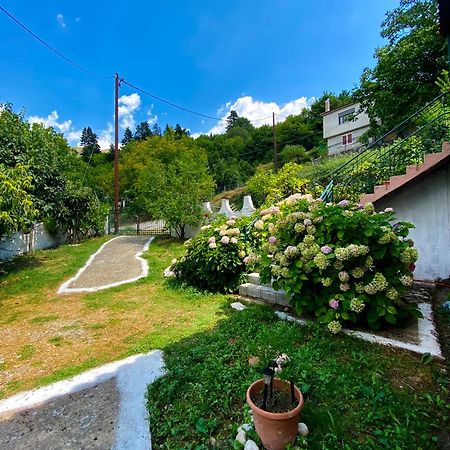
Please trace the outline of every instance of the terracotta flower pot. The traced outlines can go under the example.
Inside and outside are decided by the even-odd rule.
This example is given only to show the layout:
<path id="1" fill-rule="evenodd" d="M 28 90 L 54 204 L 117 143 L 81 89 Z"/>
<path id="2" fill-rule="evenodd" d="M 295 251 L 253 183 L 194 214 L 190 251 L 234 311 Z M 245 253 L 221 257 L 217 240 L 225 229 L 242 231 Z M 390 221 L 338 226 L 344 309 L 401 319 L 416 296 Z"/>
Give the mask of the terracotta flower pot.
<path id="1" fill-rule="evenodd" d="M 253 413 L 254 426 L 264 446 L 268 450 L 284 450 L 286 445 L 295 441 L 297 434 L 300 413 L 304 405 L 304 400 L 301 391 L 295 386 L 295 394 L 298 405 L 293 409 L 284 413 L 274 413 L 263 410 L 254 404 L 251 398 L 263 389 L 264 383 L 262 379 L 256 381 L 248 388 L 246 398 L 247 402 Z M 286 381 L 275 378 L 273 381 L 275 390 L 287 389 L 290 393 L 290 384 Z"/>

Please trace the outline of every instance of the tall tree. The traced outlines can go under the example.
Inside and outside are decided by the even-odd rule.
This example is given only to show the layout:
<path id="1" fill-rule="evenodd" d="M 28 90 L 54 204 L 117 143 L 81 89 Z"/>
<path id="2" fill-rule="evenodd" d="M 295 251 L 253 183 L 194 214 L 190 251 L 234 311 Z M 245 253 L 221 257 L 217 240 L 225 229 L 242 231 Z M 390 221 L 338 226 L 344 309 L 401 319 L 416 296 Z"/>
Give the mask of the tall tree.
<path id="1" fill-rule="evenodd" d="M 154 136 L 161 136 L 161 129 L 157 123 L 155 123 L 152 128 L 152 132 Z"/>
<path id="2" fill-rule="evenodd" d="M 447 64 L 447 48 L 445 39 L 438 34 L 437 2 L 433 0 L 400 0 L 399 6 L 387 14 L 381 28 L 381 36 L 389 41 L 387 45 L 376 49 L 375 56 L 377 62 L 373 69 L 366 68 L 362 74 L 359 87 L 355 92 L 356 97 L 362 104 L 363 109 L 368 112 L 371 120 L 371 126 L 373 134 L 380 134 L 392 128 L 431 99 L 439 94 L 439 89 L 436 85 L 436 81 Z"/>
<path id="3" fill-rule="evenodd" d="M 174 135 L 175 139 L 180 139 L 183 137 L 189 137 L 190 135 L 190 134 L 189 130 L 186 129 L 181 127 L 181 125 L 177 123 L 174 130 Z"/>
<path id="4" fill-rule="evenodd" d="M 226 130 L 227 132 L 230 131 L 233 127 L 236 121 L 239 117 L 236 111 L 235 110 L 231 110 L 226 120 Z"/>
<path id="5" fill-rule="evenodd" d="M 134 137 L 135 140 L 140 141 L 147 139 L 147 138 L 152 136 L 152 132 L 149 125 L 147 121 L 142 121 L 137 125 Z"/>
<path id="6" fill-rule="evenodd" d="M 93 154 L 100 153 L 100 147 L 98 143 L 98 138 L 96 134 L 92 131 L 91 127 L 85 127 L 82 131 L 80 142 L 82 147 L 82 157 L 84 161 L 88 162 Z"/>
<path id="7" fill-rule="evenodd" d="M 139 212 L 145 211 L 156 219 L 163 219 L 169 227 L 174 228 L 180 237 L 184 237 L 185 225 L 196 225 L 202 217 L 202 202 L 211 194 L 213 186 L 213 179 L 208 173 L 206 153 L 195 141 L 187 137 L 177 140 L 168 135 L 163 137 L 134 143 L 129 146 L 124 153 L 122 161 L 123 165 L 122 177 L 124 189 L 129 193 L 131 206 Z"/>
<path id="8" fill-rule="evenodd" d="M 124 134 L 123 138 L 121 142 L 124 146 L 133 140 L 133 134 L 130 128 L 128 127 L 126 127 L 125 131 L 124 129 Z"/>

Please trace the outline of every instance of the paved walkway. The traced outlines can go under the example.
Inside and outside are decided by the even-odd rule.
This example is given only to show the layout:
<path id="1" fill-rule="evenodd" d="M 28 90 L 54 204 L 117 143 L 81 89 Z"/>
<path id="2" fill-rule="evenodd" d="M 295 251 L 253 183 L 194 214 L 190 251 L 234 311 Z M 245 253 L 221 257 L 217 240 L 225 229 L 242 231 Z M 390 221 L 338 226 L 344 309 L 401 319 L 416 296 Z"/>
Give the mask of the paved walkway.
<path id="1" fill-rule="evenodd" d="M 147 386 L 163 374 L 162 352 L 157 350 L 146 354 L 137 355 L 93 369 L 72 378 L 38 389 L 18 394 L 0 402 L 0 448 L 11 450 L 41 450 L 80 449 L 151 450 L 151 442 L 145 396 Z"/>
<path id="2" fill-rule="evenodd" d="M 100 249 L 91 256 L 83 268 L 81 268 L 75 276 L 62 284 L 58 291 L 61 294 L 68 294 L 82 292 L 92 292 L 135 281 L 140 278 L 145 277 L 148 273 L 148 262 L 139 256 L 147 249 L 152 239 L 147 236 L 120 236 L 110 240 L 101 246 Z"/>

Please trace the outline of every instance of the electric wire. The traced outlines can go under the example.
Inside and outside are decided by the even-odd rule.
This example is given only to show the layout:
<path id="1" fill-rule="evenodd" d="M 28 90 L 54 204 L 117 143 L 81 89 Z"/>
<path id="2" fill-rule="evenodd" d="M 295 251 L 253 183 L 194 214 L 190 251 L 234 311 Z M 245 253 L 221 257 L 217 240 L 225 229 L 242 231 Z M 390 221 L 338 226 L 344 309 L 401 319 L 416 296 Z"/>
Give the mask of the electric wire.
<path id="1" fill-rule="evenodd" d="M 53 52 L 62 59 L 73 66 L 82 71 L 94 77 L 102 79 L 106 79 L 113 78 L 113 76 L 106 76 L 97 74 L 87 69 L 75 62 L 68 58 L 56 49 L 41 38 L 35 33 L 21 22 L 4 8 L 0 4 L 0 10 L 28 33 Z"/>
<path id="2" fill-rule="evenodd" d="M 225 122 L 228 120 L 225 118 L 221 118 L 202 113 L 179 105 L 156 95 L 149 92 L 129 82 L 122 78 L 120 81 L 125 84 L 139 92 L 150 97 L 168 105 L 178 109 L 198 116 L 217 121 L 221 122 Z M 269 116 L 265 117 L 251 120 L 248 122 L 256 122 L 269 119 L 273 116 Z"/>

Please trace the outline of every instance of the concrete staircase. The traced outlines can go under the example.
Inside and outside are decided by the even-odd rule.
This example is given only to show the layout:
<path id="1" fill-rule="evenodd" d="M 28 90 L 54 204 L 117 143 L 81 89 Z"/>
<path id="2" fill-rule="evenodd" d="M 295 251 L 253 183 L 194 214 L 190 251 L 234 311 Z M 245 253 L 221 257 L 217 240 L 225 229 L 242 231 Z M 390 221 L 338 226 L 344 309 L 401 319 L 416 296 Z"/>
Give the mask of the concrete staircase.
<path id="1" fill-rule="evenodd" d="M 411 182 L 420 178 L 429 171 L 436 169 L 450 159 L 450 142 L 443 142 L 442 151 L 438 153 L 433 153 L 425 155 L 424 162 L 420 164 L 407 166 L 405 174 L 392 176 L 391 178 L 382 185 L 375 186 L 373 193 L 365 194 L 360 198 L 360 203 L 365 203 L 370 202 L 375 203 L 384 197 L 405 186 Z"/>
<path id="2" fill-rule="evenodd" d="M 248 277 L 247 283 L 241 284 L 239 287 L 239 295 L 246 297 L 257 299 L 266 302 L 283 306 L 289 306 L 289 299 L 284 290 L 275 291 L 270 285 L 264 284 L 261 283 L 259 273 L 250 273 Z"/>

